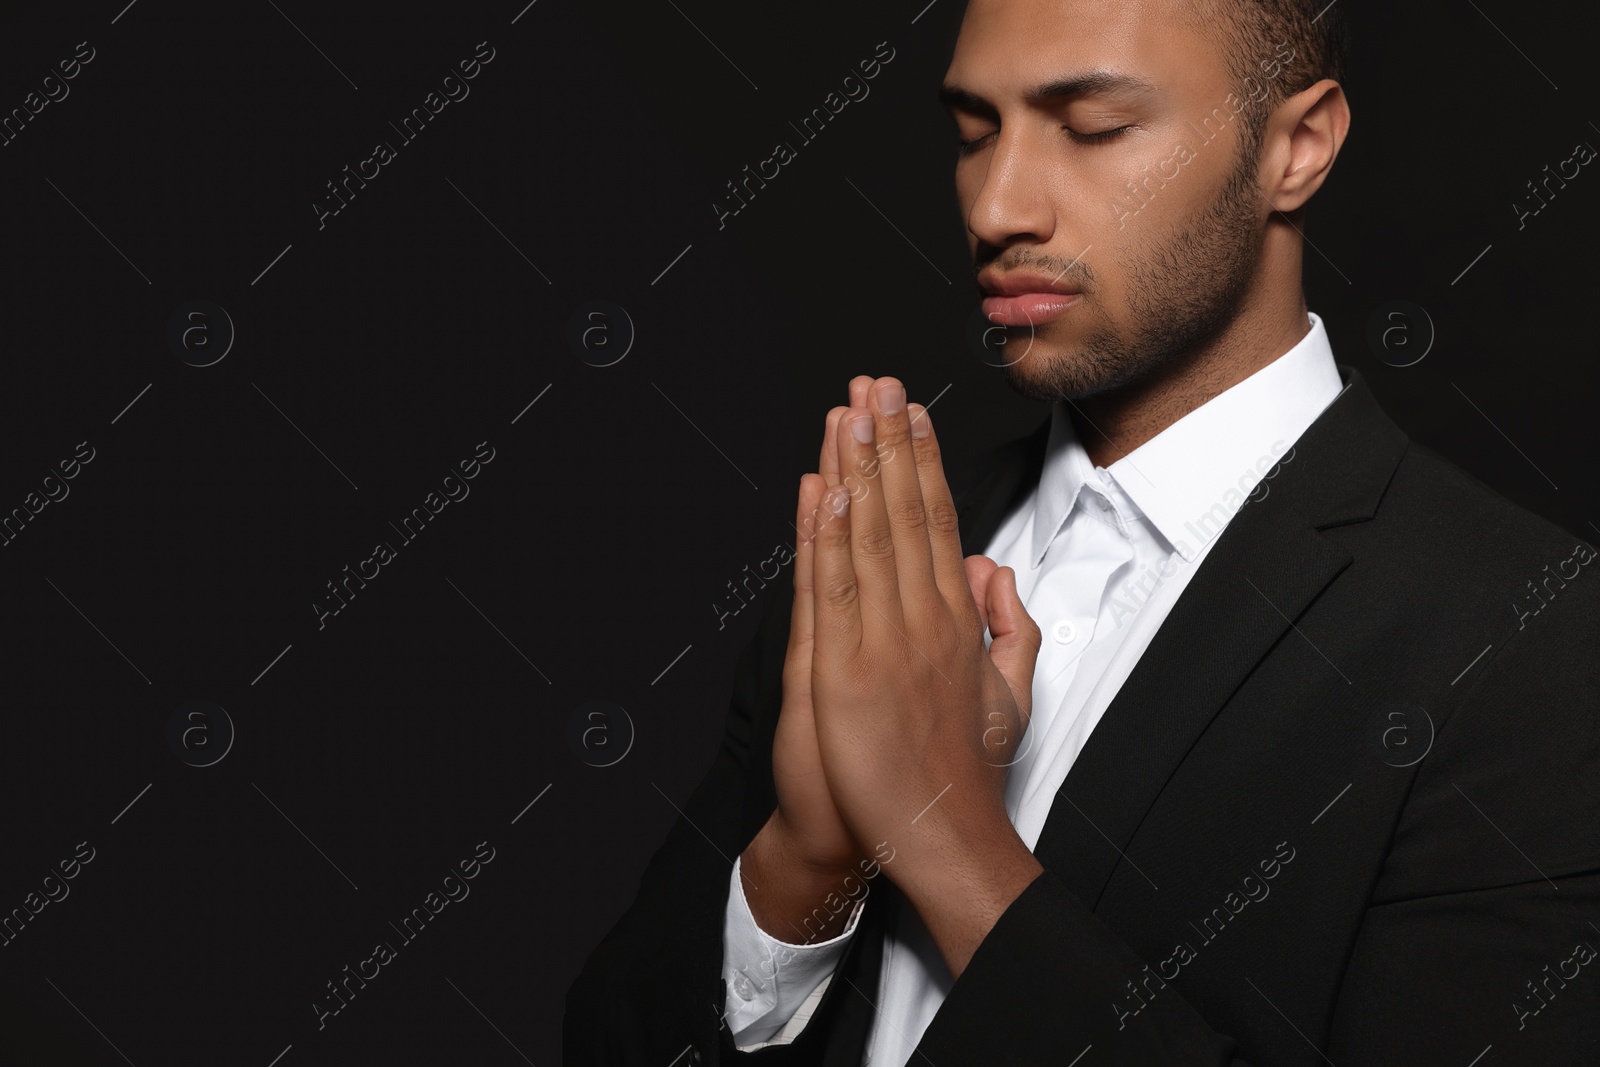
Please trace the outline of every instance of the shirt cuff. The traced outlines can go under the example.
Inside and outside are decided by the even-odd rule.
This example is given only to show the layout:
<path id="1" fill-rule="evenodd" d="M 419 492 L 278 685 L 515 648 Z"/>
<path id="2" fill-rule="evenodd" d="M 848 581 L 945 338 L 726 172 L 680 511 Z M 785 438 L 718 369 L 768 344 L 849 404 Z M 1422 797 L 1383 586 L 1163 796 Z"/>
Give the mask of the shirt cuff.
<path id="1" fill-rule="evenodd" d="M 803 1026 L 785 1032 L 780 1041 L 771 1040 L 787 1024 L 817 987 L 831 975 L 856 928 L 865 898 L 856 901 L 842 933 L 827 941 L 795 945 L 772 937 L 759 927 L 750 910 L 741 884 L 741 856 L 733 865 L 725 915 L 723 976 L 727 984 L 727 1003 L 724 1017 L 737 1047 L 742 1050 L 768 1043 L 788 1043 Z"/>

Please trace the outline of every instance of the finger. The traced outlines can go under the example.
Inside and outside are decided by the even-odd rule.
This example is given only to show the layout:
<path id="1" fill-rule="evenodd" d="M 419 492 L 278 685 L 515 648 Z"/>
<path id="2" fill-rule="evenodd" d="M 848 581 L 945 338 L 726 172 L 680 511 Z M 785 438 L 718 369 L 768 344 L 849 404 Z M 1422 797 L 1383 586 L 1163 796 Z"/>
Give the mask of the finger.
<path id="1" fill-rule="evenodd" d="M 875 461 L 882 506 L 892 538 L 900 600 L 906 618 L 913 620 L 932 617 L 943 605 L 935 578 L 921 478 L 912 447 L 910 414 L 902 382 L 892 377 L 879 378 L 871 391 L 875 441 L 868 457 L 869 464 Z M 857 520 L 858 531 L 878 513 L 873 511 Z M 969 595 L 963 582 L 962 596 Z"/>
<path id="2" fill-rule="evenodd" d="M 877 379 L 867 375 L 857 375 L 849 384 L 850 406 L 864 408 L 868 407 L 868 392 L 872 387 Z"/>
<path id="3" fill-rule="evenodd" d="M 827 487 L 818 474 L 808 473 L 802 477 L 798 497 L 796 524 L 798 535 L 793 574 L 794 598 L 791 613 L 790 659 L 786 661 L 784 678 L 787 691 L 791 686 L 794 691 L 786 694 L 797 698 L 809 693 L 814 632 L 813 569 L 814 540 L 817 523 L 815 512 Z M 794 668 L 791 679 L 791 663 Z"/>
<path id="4" fill-rule="evenodd" d="M 905 635 L 905 629 L 894 539 L 879 478 L 880 466 L 874 451 L 873 433 L 876 417 L 871 410 L 852 408 L 842 417 L 838 433 L 843 487 L 849 490 L 850 533 L 849 548 L 861 600 L 865 602 L 859 609 L 863 638 L 874 642 L 891 641 L 891 634 Z"/>
<path id="5" fill-rule="evenodd" d="M 973 590 L 965 567 L 959 528 L 959 517 L 945 475 L 938 438 L 932 427 L 930 414 L 921 404 L 909 404 L 908 409 L 912 437 L 910 442 L 914 456 L 925 517 L 926 536 L 929 543 L 934 578 L 946 602 L 970 620 L 983 616 L 976 606 L 984 601 L 981 596 L 968 600 Z"/>
<path id="6" fill-rule="evenodd" d="M 1025 722 L 1031 710 L 1032 679 L 1042 638 L 1040 629 L 1025 609 L 1018 594 L 1014 569 L 1007 566 L 994 571 L 987 584 L 988 609 L 992 638 L 989 648 L 990 657 L 1007 682 Z"/>
<path id="7" fill-rule="evenodd" d="M 818 470 L 827 481 L 827 485 L 839 484 L 841 479 L 838 467 L 838 452 L 836 440 L 838 421 L 841 415 L 849 409 L 845 406 L 836 406 L 829 411 L 825 428 L 825 434 Z M 873 385 L 875 379 L 866 375 L 858 375 L 848 383 L 851 406 L 864 408 L 868 406 L 867 390 Z"/>
<path id="8" fill-rule="evenodd" d="M 849 410 L 846 406 L 836 406 L 829 411 L 826 422 L 824 438 L 819 459 L 818 471 L 825 480 L 824 488 L 841 483 L 838 459 L 838 449 L 836 440 L 838 423 L 843 414 Z"/>
<path id="9" fill-rule="evenodd" d="M 971 555 L 964 560 L 965 576 L 982 625 L 986 630 L 989 625 L 987 599 L 987 588 L 990 580 L 998 567 L 994 560 L 982 555 Z"/>
<path id="10" fill-rule="evenodd" d="M 816 532 L 813 545 L 812 576 L 814 622 L 813 637 L 813 670 L 815 675 L 818 664 L 839 665 L 855 654 L 861 643 L 862 627 L 859 600 L 861 595 L 852 558 L 851 513 L 853 506 L 849 492 L 843 485 L 829 488 L 823 496 L 813 521 Z"/>

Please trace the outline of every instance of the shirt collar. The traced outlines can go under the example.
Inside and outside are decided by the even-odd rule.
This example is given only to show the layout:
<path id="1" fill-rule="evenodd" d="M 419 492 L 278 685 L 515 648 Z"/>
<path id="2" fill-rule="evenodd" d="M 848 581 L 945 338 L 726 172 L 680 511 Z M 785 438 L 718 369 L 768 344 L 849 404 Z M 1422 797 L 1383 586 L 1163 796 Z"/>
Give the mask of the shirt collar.
<path id="1" fill-rule="evenodd" d="M 1037 568 L 1085 485 L 1111 487 L 1108 493 L 1123 527 L 1142 516 L 1186 562 L 1192 563 L 1243 503 L 1249 493 L 1314 420 L 1345 389 L 1321 318 L 1308 312 L 1309 331 L 1285 354 L 1190 412 L 1106 468 L 1095 467 L 1079 439 L 1067 400 L 1055 402 L 1036 503 L 1031 562 Z"/>

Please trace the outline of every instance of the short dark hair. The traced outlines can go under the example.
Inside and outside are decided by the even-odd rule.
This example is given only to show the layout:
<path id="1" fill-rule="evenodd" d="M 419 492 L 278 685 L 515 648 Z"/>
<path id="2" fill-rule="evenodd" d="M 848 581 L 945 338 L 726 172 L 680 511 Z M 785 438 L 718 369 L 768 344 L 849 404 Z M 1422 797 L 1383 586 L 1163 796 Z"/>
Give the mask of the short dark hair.
<path id="1" fill-rule="evenodd" d="M 1327 78 L 1344 83 L 1349 57 L 1349 29 L 1336 0 L 1178 0 L 1192 14 L 1194 25 L 1214 36 L 1227 63 L 1234 92 L 1249 103 L 1245 110 L 1246 159 L 1254 157 L 1264 136 L 1266 116 L 1284 100 Z M 1267 90 L 1261 101 L 1249 100 L 1243 87 L 1249 78 Z M 1267 76 L 1276 64 L 1279 68 L 1274 76 Z"/>

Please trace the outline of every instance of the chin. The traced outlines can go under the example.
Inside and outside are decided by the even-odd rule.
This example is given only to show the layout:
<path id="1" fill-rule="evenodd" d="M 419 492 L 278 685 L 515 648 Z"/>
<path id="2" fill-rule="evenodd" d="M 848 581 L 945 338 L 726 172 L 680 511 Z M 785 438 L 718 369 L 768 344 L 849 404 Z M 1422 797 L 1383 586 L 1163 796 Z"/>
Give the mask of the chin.
<path id="1" fill-rule="evenodd" d="M 1146 360 L 1139 360 L 1117 344 L 1109 344 L 1097 338 L 1071 342 L 1051 342 L 1038 335 L 1026 356 L 1002 369 L 1012 389 L 1030 400 L 1083 400 L 1125 386 L 1149 371 Z"/>
<path id="2" fill-rule="evenodd" d="M 1008 383 L 1015 392 L 1029 399 L 1050 402 L 1062 399 L 1076 400 L 1092 396 L 1119 385 L 1115 369 L 1097 360 L 1080 344 L 1055 344 L 1036 336 L 1027 355 L 1002 368 Z"/>

